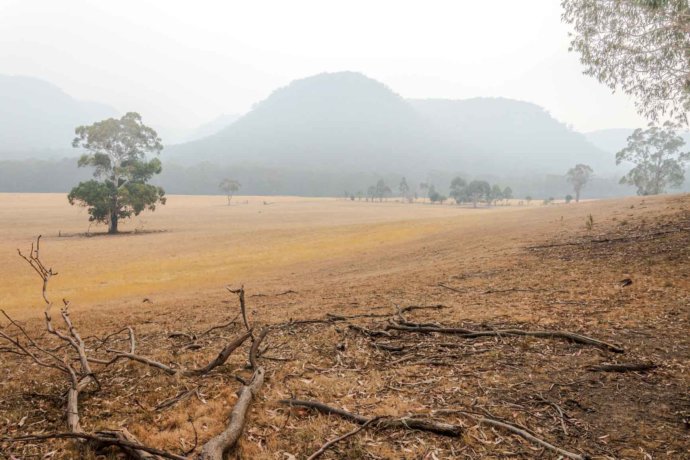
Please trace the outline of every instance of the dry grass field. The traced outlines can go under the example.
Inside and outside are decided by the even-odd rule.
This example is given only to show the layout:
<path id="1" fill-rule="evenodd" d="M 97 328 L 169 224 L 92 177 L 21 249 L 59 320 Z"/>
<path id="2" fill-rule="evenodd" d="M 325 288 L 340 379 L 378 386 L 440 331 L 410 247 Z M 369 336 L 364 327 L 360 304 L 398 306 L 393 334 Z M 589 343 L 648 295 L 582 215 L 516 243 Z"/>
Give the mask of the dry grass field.
<path id="1" fill-rule="evenodd" d="M 93 357 L 103 359 L 128 346 L 127 333 L 112 336 L 105 346 L 100 338 L 130 325 L 137 336 L 137 353 L 178 369 L 204 365 L 244 331 L 236 298 L 224 286 L 245 287 L 249 321 L 256 331 L 274 325 L 259 347 L 258 363 L 266 370 L 266 380 L 255 396 L 241 440 L 230 458 L 290 460 L 307 458 L 329 440 L 353 430 L 356 425 L 339 417 L 280 403 L 287 398 L 317 401 L 364 416 L 423 417 L 455 425 L 460 435 L 453 437 L 374 423 L 330 448 L 321 458 L 416 459 L 467 458 L 560 458 L 558 453 L 485 419 L 511 425 L 582 458 L 687 459 L 690 436 L 690 196 L 640 197 L 562 205 L 476 209 L 416 204 L 351 202 L 329 199 L 238 197 L 234 206 L 225 206 L 223 197 L 170 197 L 169 204 L 126 225 L 122 236 L 84 235 L 88 227 L 86 211 L 68 206 L 64 195 L 0 195 L 0 305 L 47 348 L 39 277 L 15 254 L 42 233 L 41 258 L 60 274 L 50 280 L 48 292 L 52 300 L 70 299 L 72 318 Z M 107 366 L 93 363 L 101 388 L 91 388 L 80 400 L 81 424 L 86 432 L 125 427 L 144 444 L 181 455 L 223 430 L 243 380 L 252 378 L 247 362 L 249 339 L 221 366 L 200 377 L 173 376 L 126 358 Z M 0 438 L 30 433 L 65 431 L 64 393 L 68 385 L 61 373 L 32 364 L 30 358 L 0 352 Z M 0 458 L 92 458 L 96 455 L 68 440 L 22 443 L 0 442 Z M 514 335 L 513 331 L 569 331 L 614 344 L 624 352 L 556 338 Z M 595 367 L 605 364 L 654 364 L 652 369 L 605 373 Z M 0 328 L 12 337 L 20 332 L 3 317 Z M 164 402 L 189 390 L 190 397 L 169 406 Z M 473 330 L 481 334 L 453 333 L 449 328 Z M 210 327 L 231 323 L 204 335 Z M 101 455 L 117 458 L 115 449 Z M 592 230 L 584 225 L 591 214 Z"/>

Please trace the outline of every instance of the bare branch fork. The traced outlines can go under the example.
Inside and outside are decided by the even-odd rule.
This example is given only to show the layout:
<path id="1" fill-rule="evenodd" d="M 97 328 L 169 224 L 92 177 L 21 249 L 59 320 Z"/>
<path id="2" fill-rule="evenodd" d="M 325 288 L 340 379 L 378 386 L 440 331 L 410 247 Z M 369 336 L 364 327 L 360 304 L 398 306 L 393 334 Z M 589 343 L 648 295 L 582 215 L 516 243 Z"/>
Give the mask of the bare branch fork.
<path id="1" fill-rule="evenodd" d="M 204 375 L 226 362 L 230 355 L 250 337 L 254 338 L 248 359 L 255 370 L 251 381 L 240 388 L 238 401 L 232 412 L 226 430 L 206 443 L 197 458 L 205 460 L 222 459 L 225 454 L 235 446 L 242 433 L 248 408 L 263 384 L 265 371 L 257 363 L 259 345 L 271 329 L 265 327 L 255 340 L 246 317 L 243 288 L 235 292 L 240 300 L 241 312 L 247 331 L 220 350 L 217 357 L 203 367 L 188 369 L 177 369 L 136 354 L 136 337 L 133 329 L 129 326 L 98 340 L 99 344 L 96 348 L 104 347 L 111 337 L 127 330 L 129 338 L 129 351 L 124 351 L 106 348 L 106 352 L 115 355 L 109 360 L 98 359 L 87 355 L 84 341 L 69 315 L 69 303 L 65 300 L 59 314 L 67 330 L 57 329 L 53 324 L 50 311 L 52 304 L 47 293 L 48 280 L 57 273 L 46 267 L 40 259 L 40 236 L 27 256 L 18 250 L 19 255 L 32 267 L 42 280 L 42 296 L 46 306 L 44 317 L 47 333 L 65 344 L 52 351 L 38 344 L 23 327 L 2 310 L 2 314 L 19 333 L 20 337 L 13 337 L 7 329 L 0 329 L 0 338 L 11 346 L 5 350 L 30 359 L 40 366 L 57 370 L 67 375 L 70 386 L 67 393 L 67 432 L 45 433 L 8 438 L 0 438 L 0 442 L 27 442 L 54 439 L 76 439 L 88 442 L 97 450 L 110 446 L 116 446 L 132 458 L 144 460 L 154 460 L 165 458 L 176 460 L 191 458 L 143 445 L 125 429 L 85 433 L 79 422 L 79 395 L 91 381 L 100 386 L 90 364 L 95 363 L 107 366 L 121 359 L 126 359 L 157 368 L 171 375 L 177 374 L 190 377 Z M 79 362 L 78 368 L 72 365 L 73 360 Z M 69 351 L 76 353 L 70 357 Z M 173 404 L 179 400 L 174 398 Z"/>

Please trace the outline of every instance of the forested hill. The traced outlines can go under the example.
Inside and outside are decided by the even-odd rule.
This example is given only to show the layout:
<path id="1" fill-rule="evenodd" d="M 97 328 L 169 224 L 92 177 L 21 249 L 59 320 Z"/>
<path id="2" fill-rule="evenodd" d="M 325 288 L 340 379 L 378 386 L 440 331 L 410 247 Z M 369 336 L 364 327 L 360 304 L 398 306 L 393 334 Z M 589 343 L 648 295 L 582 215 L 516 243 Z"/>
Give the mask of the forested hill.
<path id="1" fill-rule="evenodd" d="M 117 111 L 111 107 L 103 104 L 78 100 L 70 96 L 57 87 L 45 81 L 29 77 L 0 75 L 0 159 L 16 158 L 60 156 L 67 154 L 74 155 L 71 146 L 75 127 L 116 115 Z"/>
<path id="2" fill-rule="evenodd" d="M 502 173 L 520 171 L 535 173 L 559 173 L 579 162 L 589 163 L 597 170 L 612 170 L 614 163 L 611 156 L 589 143 L 583 135 L 571 130 L 534 104 L 501 98 L 480 98 L 465 100 L 405 100 L 381 83 L 354 72 L 322 74 L 296 81 L 276 91 L 246 115 L 217 134 L 194 142 L 168 147 L 165 155 L 173 161 L 190 164 L 206 161 L 222 164 L 244 163 L 290 167 L 356 171 L 409 172 L 422 168 L 463 170 L 469 173 Z"/>
<path id="3" fill-rule="evenodd" d="M 363 171 L 421 167 L 428 161 L 423 153 L 434 152 L 435 143 L 419 114 L 402 98 L 380 83 L 357 73 L 343 72 L 332 74 L 323 74 L 296 81 L 285 87 L 275 91 L 246 115 L 217 134 L 194 142 L 166 148 L 165 155 L 173 161 L 190 164 L 206 161 L 217 163 L 246 163 L 307 169 L 354 170 Z"/>
<path id="4" fill-rule="evenodd" d="M 474 98 L 463 100 L 423 99 L 407 101 L 423 116 L 425 121 L 436 129 L 437 135 L 451 147 L 449 158 L 458 157 L 472 170 L 485 173 L 496 172 L 500 174 L 520 172 L 525 173 L 562 173 L 577 163 L 587 163 L 600 173 L 612 171 L 615 165 L 615 158 L 589 142 L 583 134 L 574 131 L 555 119 L 543 108 L 531 103 L 503 98 Z"/>

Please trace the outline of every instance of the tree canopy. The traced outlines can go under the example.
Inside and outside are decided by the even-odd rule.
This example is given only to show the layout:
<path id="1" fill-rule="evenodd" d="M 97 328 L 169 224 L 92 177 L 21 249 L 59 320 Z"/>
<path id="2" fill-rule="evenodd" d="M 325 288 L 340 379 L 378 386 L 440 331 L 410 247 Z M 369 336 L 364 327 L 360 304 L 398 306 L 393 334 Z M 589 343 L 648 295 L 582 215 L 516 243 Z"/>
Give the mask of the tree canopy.
<path id="1" fill-rule="evenodd" d="M 690 109 L 690 9 L 688 0 L 561 0 L 563 11 L 562 19 L 573 26 L 570 50 L 578 52 L 585 67 L 584 73 L 594 77 L 614 90 L 619 89 L 635 97 L 638 111 L 652 122 L 666 116 L 688 123 L 687 114 Z"/>
<path id="2" fill-rule="evenodd" d="M 628 184 L 636 186 L 638 195 L 651 195 L 664 193 L 667 187 L 680 187 L 685 179 L 684 171 L 685 165 L 690 159 L 690 151 L 682 151 L 685 141 L 676 134 L 675 126 L 668 121 L 662 127 L 652 126 L 645 130 L 637 128 L 628 139 L 628 146 L 616 154 L 616 164 L 626 161 L 636 165 L 619 181 L 623 184 Z"/>
<path id="3" fill-rule="evenodd" d="M 575 198 L 576 202 L 579 202 L 581 192 L 586 183 L 589 181 L 593 173 L 593 169 L 589 166 L 584 164 L 578 164 L 574 167 L 569 169 L 566 175 L 567 179 L 573 186 L 576 195 Z"/>
<path id="4" fill-rule="evenodd" d="M 87 207 L 92 222 L 108 223 L 108 233 L 118 233 L 118 221 L 136 215 L 147 209 L 153 211 L 158 203 L 165 204 L 166 200 L 164 189 L 146 183 L 156 174 L 160 174 L 162 167 L 160 160 L 156 158 L 146 161 L 147 153 L 159 154 L 163 147 L 160 139 L 153 129 L 143 124 L 140 115 L 131 111 L 119 119 L 111 118 L 86 126 L 76 127 L 73 147 L 86 149 L 87 153 L 83 154 L 78 161 L 78 167 L 93 167 L 95 179 L 80 183 L 69 192 L 68 199 L 71 204 Z"/>
<path id="5" fill-rule="evenodd" d="M 224 191 L 227 197 L 227 204 L 230 205 L 233 194 L 239 190 L 241 186 L 240 182 L 236 180 L 228 178 L 224 178 L 220 183 L 218 188 Z"/>

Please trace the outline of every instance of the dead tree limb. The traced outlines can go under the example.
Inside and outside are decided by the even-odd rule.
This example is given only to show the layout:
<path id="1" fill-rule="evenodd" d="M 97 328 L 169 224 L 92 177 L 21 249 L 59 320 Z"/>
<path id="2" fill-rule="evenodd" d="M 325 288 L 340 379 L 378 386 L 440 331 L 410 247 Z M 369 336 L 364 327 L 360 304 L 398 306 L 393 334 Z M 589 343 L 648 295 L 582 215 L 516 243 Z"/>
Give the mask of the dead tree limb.
<path id="1" fill-rule="evenodd" d="M 385 330 L 397 330 L 411 332 L 415 332 L 428 333 L 435 332 L 449 334 L 457 334 L 465 336 L 474 332 L 474 331 L 464 328 L 457 328 L 436 326 L 425 324 L 406 325 L 398 323 L 394 323 L 386 326 Z"/>
<path id="2" fill-rule="evenodd" d="M 573 460 L 585 460 L 591 458 L 587 455 L 582 455 L 567 451 L 535 436 L 523 429 L 508 423 L 484 417 L 475 417 L 471 415 L 478 423 L 490 425 L 504 429 L 512 433 L 516 434 L 525 439 Z"/>
<path id="3" fill-rule="evenodd" d="M 248 331 L 231 342 L 222 349 L 216 358 L 211 361 L 205 366 L 198 368 L 191 369 L 175 368 L 146 357 L 139 355 L 118 350 L 110 349 L 105 350 L 115 355 L 109 363 L 122 359 L 126 359 L 140 363 L 161 370 L 169 375 L 196 376 L 205 375 L 215 368 L 225 363 L 234 350 L 243 344 L 251 335 L 251 331 Z"/>
<path id="4" fill-rule="evenodd" d="M 466 339 L 484 337 L 519 336 L 525 336 L 552 339 L 562 339 L 581 344 L 594 346 L 598 348 L 617 353 L 623 353 L 624 349 L 616 345 L 583 335 L 565 331 L 532 331 L 517 329 L 510 329 L 479 331 L 473 331 L 468 329 L 426 326 L 411 327 L 395 323 L 386 326 L 386 329 L 397 330 L 411 332 L 431 333 L 433 332 L 449 334 L 454 334 Z"/>
<path id="5" fill-rule="evenodd" d="M 629 363 L 627 364 L 605 364 L 593 366 L 588 367 L 587 370 L 597 372 L 626 372 L 630 371 L 635 372 L 643 372 L 648 371 L 654 369 L 658 367 L 658 365 L 651 363 Z"/>
<path id="6" fill-rule="evenodd" d="M 378 421 L 382 417 L 374 417 L 358 427 L 343 435 L 333 439 L 324 444 L 321 448 L 309 456 L 307 460 L 314 460 L 322 455 L 331 447 L 339 442 L 348 438 L 356 434 L 365 429 L 369 425 Z"/>
<path id="7" fill-rule="evenodd" d="M 67 432 L 34 434 L 21 436 L 0 438 L 0 442 L 14 443 L 40 441 L 55 439 L 80 439 L 90 441 L 97 445 L 104 447 L 111 446 L 116 446 L 125 449 L 146 452 L 157 456 L 174 460 L 189 460 L 185 457 L 147 446 L 122 438 L 109 431 L 104 431 L 96 434 Z"/>
<path id="8" fill-rule="evenodd" d="M 428 419 L 404 417 L 400 417 L 382 418 L 374 423 L 373 418 L 351 413 L 316 401 L 308 401 L 295 399 L 279 400 L 280 403 L 296 407 L 304 407 L 314 409 L 322 413 L 330 415 L 335 415 L 360 425 L 368 423 L 379 428 L 402 429 L 418 430 L 451 437 L 459 437 L 464 429 L 460 426 L 436 421 Z"/>
<path id="9" fill-rule="evenodd" d="M 229 287 L 225 287 L 228 291 L 237 295 L 239 299 L 241 312 L 244 323 L 247 331 L 251 333 L 251 328 L 249 325 L 246 312 L 245 295 L 244 287 L 242 286 L 238 289 L 234 290 Z"/>
<path id="10" fill-rule="evenodd" d="M 243 344 L 252 334 L 251 328 L 244 334 L 236 339 L 225 347 L 221 351 L 215 359 L 205 366 L 201 368 L 185 370 L 180 373 L 185 376 L 198 376 L 206 374 L 215 368 L 225 363 L 233 351 Z"/>
<path id="11" fill-rule="evenodd" d="M 353 324 L 348 324 L 348 328 L 368 337 L 378 337 L 383 336 L 388 337 L 392 337 L 391 333 L 384 330 L 373 330 L 369 329 Z"/>
<path id="12" fill-rule="evenodd" d="M 438 283 L 438 286 L 458 293 L 464 293 L 467 291 L 456 288 L 452 287 L 442 283 Z"/>
<path id="13" fill-rule="evenodd" d="M 171 398 L 165 400 L 155 406 L 154 410 L 158 411 L 166 409 L 171 407 L 178 403 L 186 400 L 190 398 L 191 396 L 196 394 L 198 398 L 199 386 L 194 388 L 185 390 L 179 393 L 175 396 Z"/>
<path id="14" fill-rule="evenodd" d="M 257 359 L 258 357 L 258 353 L 259 347 L 261 343 L 265 338 L 270 331 L 270 327 L 264 327 L 259 334 L 258 337 L 254 338 L 249 352 L 249 359 L 250 365 L 252 369 L 258 369 Z"/>
<path id="15" fill-rule="evenodd" d="M 246 417 L 249 407 L 263 384 L 264 378 L 264 368 L 258 367 L 255 371 L 251 381 L 240 389 L 238 399 L 230 415 L 230 420 L 226 429 L 221 433 L 206 443 L 203 447 L 198 460 L 223 460 L 225 454 L 235 446 L 241 435 L 245 425 Z"/>
<path id="16" fill-rule="evenodd" d="M 414 305 L 406 306 L 399 309 L 403 313 L 415 310 L 430 309 L 435 309 L 437 310 L 451 308 L 447 306 L 442 304 L 436 304 L 432 305 Z"/>

